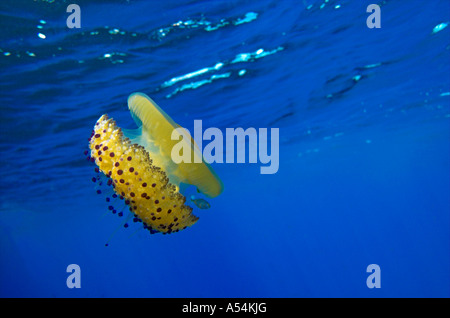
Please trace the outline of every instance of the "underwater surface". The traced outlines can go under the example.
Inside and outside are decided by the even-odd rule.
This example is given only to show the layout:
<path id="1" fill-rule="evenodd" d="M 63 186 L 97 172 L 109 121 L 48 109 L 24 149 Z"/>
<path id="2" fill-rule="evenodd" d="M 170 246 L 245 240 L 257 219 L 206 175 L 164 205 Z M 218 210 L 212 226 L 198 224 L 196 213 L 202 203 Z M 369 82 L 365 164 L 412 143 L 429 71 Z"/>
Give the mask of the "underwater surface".
<path id="1" fill-rule="evenodd" d="M 450 125 L 450 0 L 375 1 L 380 6 L 381 28 L 367 28 L 367 6 L 375 2 L 355 0 L 163 1 L 75 1 L 81 9 L 81 28 L 67 28 L 67 8 L 74 1 L 12 0 L 0 2 L 0 145 L 1 149 L 0 228 L 0 297 L 450 297 Z M 207 200 L 211 208 L 202 210 L 187 200 L 199 220 L 193 226 L 169 235 L 151 234 L 133 221 L 124 229 L 125 218 L 109 212 L 105 193 L 97 193 L 95 165 L 84 156 L 94 124 L 103 113 L 113 117 L 119 127 L 136 128 L 127 106 L 127 97 L 136 91 L 150 96 L 175 122 L 193 132 L 194 120 L 202 120 L 203 128 L 215 127 L 225 132 L 226 128 L 279 128 L 279 170 L 273 174 L 260 174 L 261 162 L 229 163 L 210 164 L 224 184 L 223 194 Z M 81 288 L 67 288 L 68 265 L 77 263 L 81 270 Z M 369 264 L 379 265 L 381 288 L 367 288 Z"/>

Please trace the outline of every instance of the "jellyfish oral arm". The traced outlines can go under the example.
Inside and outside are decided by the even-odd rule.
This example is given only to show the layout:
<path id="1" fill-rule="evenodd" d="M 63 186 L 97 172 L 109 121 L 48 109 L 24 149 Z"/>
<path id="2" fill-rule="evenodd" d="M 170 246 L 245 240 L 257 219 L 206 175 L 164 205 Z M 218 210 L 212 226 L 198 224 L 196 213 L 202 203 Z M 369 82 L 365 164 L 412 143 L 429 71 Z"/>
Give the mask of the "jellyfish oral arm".
<path id="1" fill-rule="evenodd" d="M 97 122 L 90 140 L 91 157 L 101 172 L 107 176 L 115 193 L 123 199 L 133 213 L 145 224 L 147 229 L 154 230 L 167 234 L 181 230 L 196 223 L 198 219 L 192 212 L 192 208 L 184 204 L 187 199 L 178 192 L 178 187 L 169 182 L 166 172 L 161 167 L 155 166 L 152 159 L 143 146 L 131 142 L 129 138 L 124 136 L 122 130 L 118 127 L 113 119 L 109 119 L 107 115 L 103 115 Z"/>

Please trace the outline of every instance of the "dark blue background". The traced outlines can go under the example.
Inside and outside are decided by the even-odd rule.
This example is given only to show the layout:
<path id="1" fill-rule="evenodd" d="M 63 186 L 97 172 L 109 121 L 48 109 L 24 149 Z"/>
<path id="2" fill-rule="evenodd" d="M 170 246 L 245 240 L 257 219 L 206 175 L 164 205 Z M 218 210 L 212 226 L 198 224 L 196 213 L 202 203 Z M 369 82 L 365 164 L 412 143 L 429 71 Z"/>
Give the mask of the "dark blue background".
<path id="1" fill-rule="evenodd" d="M 68 2 L 34 1 L 2 1 L 0 5 L 0 118 L 1 122 L 0 243 L 0 296 L 7 297 L 404 297 L 450 296 L 449 108 L 450 88 L 449 67 L 450 27 L 433 34 L 434 26 L 450 20 L 450 1 L 382 1 L 381 6 L 381 30 L 366 27 L 368 1 L 267 1 L 77 1 L 81 8 L 81 29 L 66 28 Z M 260 164 L 212 164 L 226 186 L 223 195 L 211 200 L 211 209 L 194 211 L 201 218 L 193 227 L 172 235 L 151 235 L 135 226 L 123 230 L 123 220 L 107 213 L 105 198 L 96 194 L 91 179 L 95 169 L 83 156 L 93 124 L 105 112 L 125 128 L 134 127 L 126 105 L 128 95 L 138 90 L 150 96 L 179 124 L 192 130 L 194 119 L 202 119 L 204 128 L 275 127 L 280 129 L 280 170 L 274 175 L 259 175 Z M 223 62 L 224 68 L 165 88 L 161 86 L 166 80 Z M 66 267 L 73 263 L 81 266 L 81 289 L 66 288 Z M 381 267 L 381 289 L 366 288 L 367 266 L 374 263 Z M 180 86 L 230 72 L 229 77 L 166 97 Z M 230 64 L 237 54 L 280 49 L 276 53 L 245 62 Z M 236 25 L 250 11 L 258 14 L 255 20 Z M 205 23 L 215 24 L 229 22 L 215 31 L 205 31 Z M 183 29 L 172 26 L 178 21 L 194 21 Z M 118 227 L 108 247 L 103 246 Z M 157 36 L 160 29 L 166 30 L 166 36 Z"/>

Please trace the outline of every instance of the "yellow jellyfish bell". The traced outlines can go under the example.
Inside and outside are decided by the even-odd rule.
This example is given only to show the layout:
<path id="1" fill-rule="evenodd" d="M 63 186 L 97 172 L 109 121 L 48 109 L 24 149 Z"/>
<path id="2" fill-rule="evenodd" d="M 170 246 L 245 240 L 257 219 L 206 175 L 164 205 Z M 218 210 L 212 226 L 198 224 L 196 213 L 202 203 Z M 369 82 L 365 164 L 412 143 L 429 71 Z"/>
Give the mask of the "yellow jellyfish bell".
<path id="1" fill-rule="evenodd" d="M 223 185 L 220 179 L 208 164 L 202 160 L 201 152 L 186 130 L 185 134 L 190 138 L 183 138 L 181 142 L 186 142 L 192 151 L 193 161 L 176 164 L 171 157 L 172 148 L 181 141 L 171 139 L 173 130 L 181 127 L 177 124 L 145 94 L 135 93 L 128 98 L 128 106 L 133 118 L 140 128 L 133 130 L 124 130 L 117 126 L 115 121 L 106 115 L 102 115 L 95 124 L 93 133 L 89 141 L 91 157 L 98 167 L 100 171 L 110 178 L 114 191 L 130 205 L 130 210 L 144 223 L 144 227 L 164 233 L 176 232 L 196 223 L 198 217 L 193 214 L 190 206 L 185 205 L 186 199 L 180 192 L 180 185 L 185 184 L 195 185 L 200 192 L 209 197 L 215 197 L 223 191 Z"/>
<path id="2" fill-rule="evenodd" d="M 208 164 L 202 160 L 202 155 L 200 150 L 188 132 L 184 130 L 185 137 L 181 141 L 182 143 L 188 143 L 187 147 L 191 149 L 192 158 L 189 163 L 181 162 L 177 164 L 171 158 L 172 150 L 180 141 L 171 138 L 174 129 L 182 127 L 177 124 L 152 100 L 147 95 L 140 93 L 133 93 L 128 99 L 128 106 L 133 117 L 139 127 L 136 132 L 126 131 L 125 135 L 129 134 L 130 138 L 137 136 L 131 140 L 143 146 L 149 153 L 155 165 L 163 168 L 169 175 L 170 181 L 179 187 L 180 182 L 197 186 L 199 191 L 209 197 L 216 197 L 223 191 L 223 185 L 220 179 Z"/>

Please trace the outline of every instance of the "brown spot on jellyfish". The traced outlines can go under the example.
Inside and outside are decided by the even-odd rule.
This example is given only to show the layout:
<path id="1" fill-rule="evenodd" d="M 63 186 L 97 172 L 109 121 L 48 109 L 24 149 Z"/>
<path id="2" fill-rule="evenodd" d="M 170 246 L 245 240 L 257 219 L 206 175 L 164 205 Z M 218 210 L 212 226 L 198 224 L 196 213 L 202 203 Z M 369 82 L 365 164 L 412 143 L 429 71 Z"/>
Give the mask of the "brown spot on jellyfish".
<path id="1" fill-rule="evenodd" d="M 94 127 L 94 132 L 90 140 L 91 160 L 94 160 L 100 171 L 108 177 L 117 181 L 112 183 L 115 192 L 129 202 L 133 202 L 133 214 L 144 223 L 144 228 L 166 234 L 179 231 L 196 223 L 199 218 L 192 213 L 192 207 L 185 205 L 186 199 L 180 192 L 180 184 L 195 185 L 199 191 L 208 197 L 215 197 L 223 191 L 223 185 L 220 179 L 204 160 L 200 163 L 174 163 L 171 157 L 172 147 L 180 141 L 171 139 L 172 131 L 179 126 L 145 94 L 135 93 L 128 98 L 128 106 L 132 116 L 139 128 L 135 130 L 124 130 L 117 126 L 115 121 L 105 114 L 100 117 Z M 191 137 L 184 142 L 188 142 L 195 155 L 202 155 L 200 150 Z M 98 149 L 108 150 L 109 156 L 100 157 Z M 163 198 L 163 201 L 157 200 L 148 200 L 151 198 Z M 156 209 L 159 218 L 153 216 Z M 126 183 L 123 177 L 127 170 Z M 177 224 L 173 224 L 174 219 L 179 220 Z"/>

